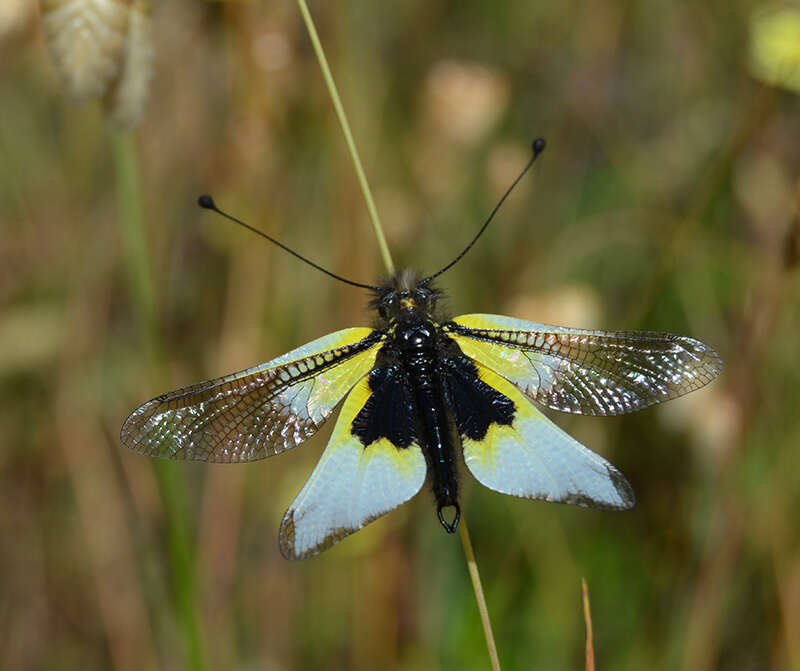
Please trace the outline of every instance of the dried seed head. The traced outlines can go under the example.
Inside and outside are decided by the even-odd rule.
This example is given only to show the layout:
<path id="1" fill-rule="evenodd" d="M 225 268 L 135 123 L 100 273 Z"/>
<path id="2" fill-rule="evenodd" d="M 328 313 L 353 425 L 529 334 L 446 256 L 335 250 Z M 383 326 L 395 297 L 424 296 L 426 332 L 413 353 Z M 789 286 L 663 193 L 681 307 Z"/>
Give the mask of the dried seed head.
<path id="1" fill-rule="evenodd" d="M 129 3 L 123 0 L 44 0 L 42 26 L 53 61 L 70 95 L 78 99 L 103 97 L 111 81 L 119 74 L 129 19 Z"/>
<path id="2" fill-rule="evenodd" d="M 141 119 L 147 99 L 153 68 L 154 53 L 152 37 L 152 25 L 150 15 L 150 0 L 134 0 L 130 13 L 127 38 L 124 49 L 122 67 L 118 77 L 113 83 L 106 100 L 111 117 L 119 124 L 125 126 L 136 125 Z"/>
<path id="3" fill-rule="evenodd" d="M 104 99 L 110 114 L 118 123 L 125 125 L 138 123 L 143 110 L 152 71 L 153 53 L 150 16 L 150 0 L 44 0 L 42 26 L 52 59 L 69 94 L 76 99 Z"/>

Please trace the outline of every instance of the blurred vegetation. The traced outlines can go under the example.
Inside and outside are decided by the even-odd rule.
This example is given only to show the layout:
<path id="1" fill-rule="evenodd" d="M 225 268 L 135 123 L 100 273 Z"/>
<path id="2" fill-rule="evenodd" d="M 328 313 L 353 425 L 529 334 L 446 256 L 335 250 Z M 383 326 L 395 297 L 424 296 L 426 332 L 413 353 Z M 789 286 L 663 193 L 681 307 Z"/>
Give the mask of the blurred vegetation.
<path id="1" fill-rule="evenodd" d="M 749 59 L 752 21 L 770 6 L 750 0 L 725 1 L 410 2 L 383 4 L 357 1 L 312 5 L 397 263 L 432 271 L 462 247 L 527 158 L 530 139 L 545 135 L 550 146 L 478 246 L 443 279 L 454 314 L 483 311 L 572 326 L 667 330 L 691 335 L 717 347 L 728 367 L 707 390 L 632 416 L 610 419 L 557 416 L 559 424 L 620 467 L 638 491 L 637 509 L 615 514 L 515 500 L 469 484 L 465 504 L 504 669 L 583 669 L 582 575 L 591 589 L 597 669 L 800 669 L 800 422 L 800 300 L 800 98 L 782 77 Z M 0 667 L 77 669 L 214 668 L 484 669 L 489 662 L 458 539 L 442 534 L 427 493 L 312 561 L 288 563 L 279 556 L 276 537 L 280 517 L 320 455 L 328 432 L 284 456 L 242 467 L 181 464 L 168 477 L 118 444 L 118 429 L 129 411 L 156 393 L 265 361 L 326 332 L 370 322 L 363 296 L 194 207 L 197 194 L 210 190 L 218 203 L 335 271 L 365 282 L 382 272 L 375 241 L 318 66 L 293 3 L 153 2 L 154 78 L 141 126 L 121 135 L 98 103 L 73 105 L 61 89 L 32 2 L 4 0 L 0 9 L 0 402 Z M 132 206 L 143 213 L 145 256 L 136 257 L 125 227 Z M 176 573 L 176 523 L 185 535 L 185 581 Z M 186 483 L 184 493 L 164 509 L 164 478 Z M 189 626 L 203 641 L 191 654 Z"/>

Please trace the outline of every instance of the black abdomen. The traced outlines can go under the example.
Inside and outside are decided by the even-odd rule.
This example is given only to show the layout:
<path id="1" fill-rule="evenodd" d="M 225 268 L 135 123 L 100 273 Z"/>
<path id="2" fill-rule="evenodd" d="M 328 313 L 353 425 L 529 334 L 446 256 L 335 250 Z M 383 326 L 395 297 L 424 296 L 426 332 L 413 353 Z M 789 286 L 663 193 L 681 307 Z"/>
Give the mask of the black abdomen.
<path id="1" fill-rule="evenodd" d="M 398 327 L 395 336 L 399 358 L 412 390 L 416 414 L 417 433 L 430 472 L 440 520 L 447 531 L 454 532 L 458 523 L 459 516 L 457 472 L 455 462 L 455 451 L 458 441 L 451 415 L 446 407 L 444 382 L 442 372 L 438 335 L 432 322 L 422 322 Z M 443 518 L 442 509 L 451 506 L 455 508 L 455 515 L 452 522 L 448 522 Z"/>

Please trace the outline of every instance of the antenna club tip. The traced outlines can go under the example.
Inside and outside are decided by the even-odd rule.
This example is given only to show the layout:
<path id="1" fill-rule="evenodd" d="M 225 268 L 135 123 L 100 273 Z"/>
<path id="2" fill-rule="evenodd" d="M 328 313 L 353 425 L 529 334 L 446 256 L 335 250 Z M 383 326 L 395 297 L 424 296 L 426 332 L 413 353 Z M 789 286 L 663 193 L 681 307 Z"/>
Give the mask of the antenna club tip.
<path id="1" fill-rule="evenodd" d="M 199 196 L 197 202 L 200 207 L 206 209 L 215 210 L 216 206 L 211 196 L 206 194 Z"/>
<path id="2" fill-rule="evenodd" d="M 546 146 L 546 142 L 543 138 L 539 137 L 533 141 L 532 145 L 532 149 L 535 156 L 539 154 L 544 150 Z"/>

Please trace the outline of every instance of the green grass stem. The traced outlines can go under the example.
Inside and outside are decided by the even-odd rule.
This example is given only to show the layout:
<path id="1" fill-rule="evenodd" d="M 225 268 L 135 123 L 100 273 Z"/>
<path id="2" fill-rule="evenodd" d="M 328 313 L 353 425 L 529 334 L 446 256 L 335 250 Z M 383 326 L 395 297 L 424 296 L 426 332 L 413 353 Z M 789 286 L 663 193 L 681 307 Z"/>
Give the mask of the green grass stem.
<path id="1" fill-rule="evenodd" d="M 382 259 L 389 275 L 394 275 L 395 269 L 375 205 L 359 156 L 342 103 L 311 15 L 305 0 L 297 0 L 297 2 L 321 68 L 323 76 L 335 109 L 357 176 L 367 207 Z"/>
<path id="2" fill-rule="evenodd" d="M 462 514 L 459 524 L 458 529 L 467 563 L 469 573 L 476 599 L 489 655 L 492 671 L 500 671 L 499 659 L 490 619 L 478 567 L 465 518 Z"/>
<path id="3" fill-rule="evenodd" d="M 133 138 L 129 133 L 112 132 L 116 187 L 121 226 L 122 244 L 130 291 L 146 352 L 152 379 L 158 380 L 163 370 L 163 357 L 158 334 L 156 304 L 144 223 L 138 152 Z M 186 650 L 186 668 L 199 671 L 205 667 L 200 623 L 197 606 L 196 553 L 189 534 L 188 494 L 185 479 L 178 464 L 162 460 L 152 460 L 167 523 L 167 539 L 174 604 Z"/>

